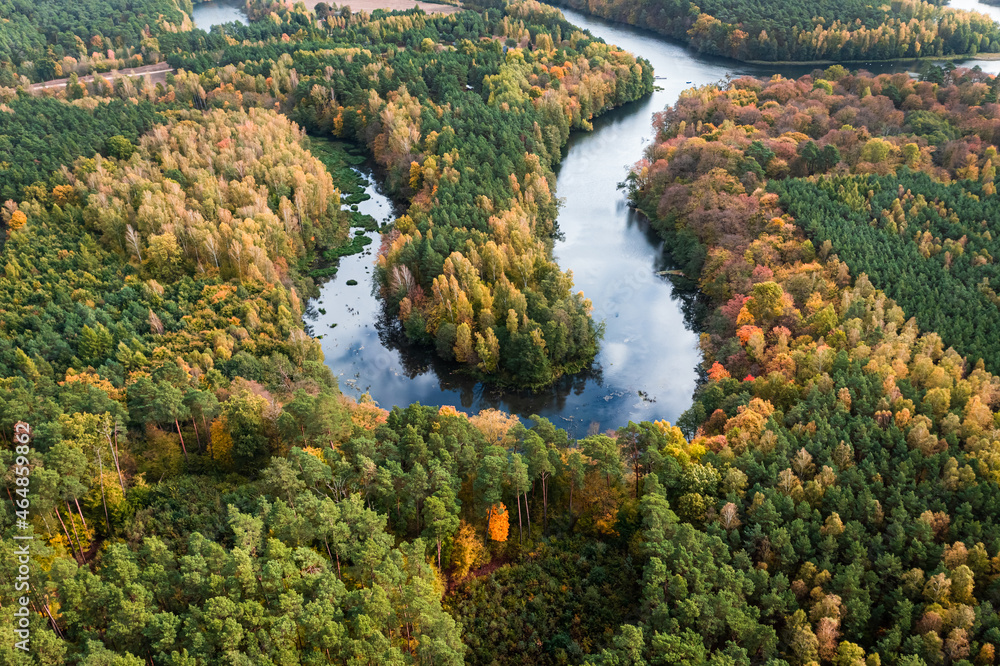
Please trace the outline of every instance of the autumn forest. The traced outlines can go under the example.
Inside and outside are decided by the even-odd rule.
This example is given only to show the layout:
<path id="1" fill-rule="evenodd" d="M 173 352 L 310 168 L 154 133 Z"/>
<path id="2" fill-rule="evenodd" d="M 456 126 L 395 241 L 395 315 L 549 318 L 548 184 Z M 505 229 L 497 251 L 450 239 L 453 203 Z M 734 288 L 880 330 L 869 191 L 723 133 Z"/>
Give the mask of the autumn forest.
<path id="1" fill-rule="evenodd" d="M 309 322 L 316 298 L 350 256 L 367 261 L 372 295 L 398 339 L 485 390 L 536 395 L 595 369 L 605 325 L 555 250 L 563 232 L 557 173 L 576 136 L 598 131 L 659 89 L 652 62 L 572 24 L 559 9 L 534 0 L 476 0 L 449 14 L 247 0 L 246 22 L 196 28 L 189 0 L 32 3 L 0 0 L 0 473 L 0 663 L 33 665 L 550 664 L 766 666 L 984 666 L 997 663 L 1000 640 L 1000 234 L 1000 78 L 976 67 L 924 61 L 911 72 L 871 74 L 854 61 L 1000 53 L 1000 26 L 983 14 L 912 0 L 887 4 L 641 0 L 564 4 L 589 14 L 650 28 L 698 53 L 744 61 L 838 61 L 798 76 L 737 76 L 688 88 L 650 118 L 619 188 L 669 257 L 672 284 L 697 308 L 701 378 L 681 413 L 648 421 L 614 423 L 574 437 L 554 418 L 445 404 L 388 404 L 346 391 Z M 365 214 L 370 174 L 396 206 L 387 222 Z"/>

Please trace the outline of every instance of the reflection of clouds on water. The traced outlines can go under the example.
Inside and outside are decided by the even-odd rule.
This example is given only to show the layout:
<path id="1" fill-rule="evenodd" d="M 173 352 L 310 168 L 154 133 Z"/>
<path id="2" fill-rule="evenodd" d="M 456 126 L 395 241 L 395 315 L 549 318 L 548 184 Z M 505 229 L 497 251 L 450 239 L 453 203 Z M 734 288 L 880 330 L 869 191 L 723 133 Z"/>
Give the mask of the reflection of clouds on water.
<path id="1" fill-rule="evenodd" d="M 613 366 L 617 364 L 623 365 L 627 362 L 629 355 L 628 345 L 624 343 L 609 342 L 605 341 L 602 346 L 601 354 L 606 365 Z"/>
<path id="2" fill-rule="evenodd" d="M 196 27 L 209 32 L 213 26 L 236 22 L 246 25 L 249 23 L 243 3 L 236 0 L 211 0 L 194 5 L 191 17 Z"/>

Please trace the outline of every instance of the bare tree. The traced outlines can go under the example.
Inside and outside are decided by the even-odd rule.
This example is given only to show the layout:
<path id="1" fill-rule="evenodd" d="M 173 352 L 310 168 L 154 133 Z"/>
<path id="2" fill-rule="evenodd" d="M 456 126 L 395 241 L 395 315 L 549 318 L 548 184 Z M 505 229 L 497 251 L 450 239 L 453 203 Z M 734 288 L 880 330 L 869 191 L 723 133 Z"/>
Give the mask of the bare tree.
<path id="1" fill-rule="evenodd" d="M 164 331 L 164 327 L 159 317 L 150 309 L 149 315 L 151 330 L 154 334 L 162 335 Z"/>
<path id="2" fill-rule="evenodd" d="M 737 508 L 735 504 L 729 501 L 722 509 L 720 513 L 720 522 L 725 529 L 730 530 L 737 527 L 742 523 L 738 517 Z"/>
<path id="3" fill-rule="evenodd" d="M 214 233 L 209 233 L 205 242 L 205 246 L 211 255 L 214 263 L 217 269 L 221 269 L 218 258 L 218 248 L 216 239 Z"/>
<path id="4" fill-rule="evenodd" d="M 128 223 L 126 233 L 126 238 L 128 243 L 137 256 L 140 263 L 143 261 L 141 251 L 139 233 Z"/>
<path id="5" fill-rule="evenodd" d="M 241 243 L 234 239 L 230 245 L 229 252 L 231 257 L 237 265 L 240 281 L 243 282 L 243 268 L 241 259 L 243 248 Z"/>

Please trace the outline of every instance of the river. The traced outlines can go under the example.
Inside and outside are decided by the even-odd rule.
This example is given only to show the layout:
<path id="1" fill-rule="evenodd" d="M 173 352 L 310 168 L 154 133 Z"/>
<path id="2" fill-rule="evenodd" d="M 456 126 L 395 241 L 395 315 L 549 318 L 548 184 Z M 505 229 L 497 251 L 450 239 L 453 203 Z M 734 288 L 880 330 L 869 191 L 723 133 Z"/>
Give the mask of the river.
<path id="1" fill-rule="evenodd" d="M 636 29 L 565 11 L 570 22 L 651 61 L 658 76 L 658 90 L 648 97 L 596 119 L 593 132 L 573 134 L 557 174 L 557 195 L 565 201 L 558 218 L 559 233 L 553 252 L 562 269 L 573 271 L 575 283 L 594 303 L 594 318 L 605 323 L 605 335 L 591 372 L 565 378 L 549 390 L 538 394 L 500 391 L 457 373 L 452 365 L 437 360 L 430 352 L 407 345 L 393 323 L 387 320 L 372 286 L 372 267 L 377 241 L 363 254 L 342 258 L 338 275 L 325 284 L 306 318 L 314 334 L 320 336 L 326 360 L 348 395 L 368 393 L 383 407 L 411 404 L 450 405 L 470 413 L 493 407 L 525 416 L 535 413 L 546 417 L 575 436 L 618 427 L 631 420 L 666 419 L 672 422 L 690 405 L 700 359 L 697 333 L 671 278 L 657 274 L 670 266 L 662 243 L 641 216 L 628 209 L 623 193 L 616 188 L 651 139 L 651 115 L 674 101 L 683 89 L 721 80 L 728 74 L 772 74 L 764 69 L 696 55 L 682 47 Z M 360 207 L 381 221 L 393 213 L 387 197 L 370 189 L 373 198 Z M 347 280 L 357 280 L 358 286 L 347 286 Z"/>
<path id="2" fill-rule="evenodd" d="M 627 207 L 623 193 L 616 187 L 652 139 L 651 115 L 675 101 L 682 90 L 745 74 L 768 77 L 776 73 L 794 77 L 812 71 L 811 67 L 763 67 L 703 56 L 649 32 L 563 9 L 568 21 L 651 62 L 658 77 L 656 91 L 646 98 L 606 114 L 595 121 L 593 132 L 573 134 L 557 174 L 557 195 L 565 201 L 558 218 L 559 235 L 553 250 L 560 267 L 573 272 L 575 283 L 594 303 L 594 318 L 605 323 L 605 336 L 591 372 L 564 378 L 549 390 L 538 394 L 500 391 L 457 373 L 453 365 L 440 361 L 428 350 L 409 345 L 382 306 L 373 286 L 373 263 L 379 244 L 377 234 L 363 253 L 342 258 L 337 275 L 322 286 L 320 296 L 309 304 L 306 321 L 312 333 L 320 338 L 326 360 L 346 394 L 358 397 L 366 392 L 384 408 L 416 402 L 429 405 L 449 405 L 470 413 L 494 407 L 524 416 L 541 414 L 576 437 L 625 425 L 628 421 L 662 419 L 673 421 L 690 406 L 701 356 L 689 301 L 672 278 L 658 274 L 670 266 L 665 248 L 642 217 Z M 383 223 L 398 212 L 368 173 L 370 198 L 358 208 Z M 907 70 L 906 63 L 868 65 L 872 72 Z M 988 71 L 1000 70 L 1000 62 L 974 61 Z M 1000 14 L 1000 10 L 982 5 L 970 8 Z M 959 0 L 961 4 L 980 5 L 973 0 Z"/>

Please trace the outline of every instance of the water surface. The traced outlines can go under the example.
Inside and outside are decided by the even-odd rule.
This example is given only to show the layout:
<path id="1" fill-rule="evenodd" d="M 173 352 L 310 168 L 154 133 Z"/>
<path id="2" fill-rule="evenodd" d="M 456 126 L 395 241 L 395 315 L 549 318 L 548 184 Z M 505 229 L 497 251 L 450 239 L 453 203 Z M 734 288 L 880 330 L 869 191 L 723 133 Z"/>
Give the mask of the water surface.
<path id="1" fill-rule="evenodd" d="M 765 77 L 778 73 L 791 77 L 811 72 L 813 67 L 754 66 L 702 55 L 647 31 L 563 10 L 569 22 L 652 62 L 659 88 L 650 96 L 596 119 L 593 132 L 573 134 L 557 176 L 557 194 L 564 202 L 557 221 L 560 233 L 553 252 L 561 268 L 573 272 L 575 283 L 594 303 L 594 319 L 605 323 L 605 336 L 591 372 L 565 378 L 550 390 L 537 394 L 499 391 L 470 379 L 425 349 L 408 346 L 391 317 L 386 316 L 373 288 L 372 266 L 379 244 L 377 236 L 363 254 L 342 258 L 339 273 L 323 286 L 306 319 L 315 335 L 321 335 L 327 364 L 333 369 L 345 393 L 356 397 L 367 392 L 384 408 L 416 402 L 432 405 L 451 405 L 470 413 L 494 406 L 523 416 L 538 413 L 577 436 L 618 427 L 631 420 L 664 419 L 674 422 L 690 405 L 701 358 L 689 304 L 671 277 L 659 274 L 670 267 L 667 250 L 643 218 L 627 207 L 623 193 L 616 187 L 652 139 L 651 115 L 675 101 L 684 89 L 746 74 Z M 393 206 L 369 177 L 371 199 L 359 206 L 381 222 L 392 217 Z M 866 68 L 875 73 L 913 69 L 914 63 L 869 64 Z"/>
<path id="2" fill-rule="evenodd" d="M 192 20 L 197 28 L 208 31 L 214 26 L 234 22 L 241 23 L 245 25 L 249 24 L 244 3 L 239 0 L 210 0 L 205 2 L 196 2 L 193 7 Z"/>
<path id="3" fill-rule="evenodd" d="M 995 21 L 1000 21 L 1000 6 L 996 6 L 988 5 L 977 0 L 952 0 L 947 4 L 950 7 L 958 9 L 975 11 L 986 14 L 991 17 Z M 960 63 L 961 65 L 970 67 L 978 65 L 985 71 L 992 74 L 1000 73 L 1000 60 L 982 60 L 976 59 Z"/>

